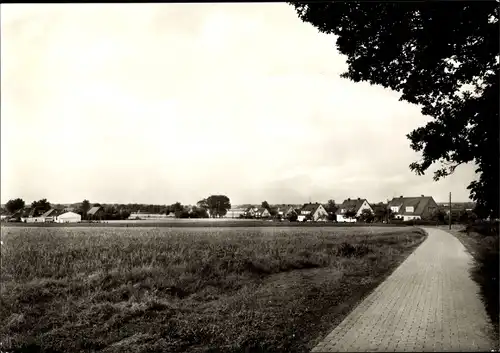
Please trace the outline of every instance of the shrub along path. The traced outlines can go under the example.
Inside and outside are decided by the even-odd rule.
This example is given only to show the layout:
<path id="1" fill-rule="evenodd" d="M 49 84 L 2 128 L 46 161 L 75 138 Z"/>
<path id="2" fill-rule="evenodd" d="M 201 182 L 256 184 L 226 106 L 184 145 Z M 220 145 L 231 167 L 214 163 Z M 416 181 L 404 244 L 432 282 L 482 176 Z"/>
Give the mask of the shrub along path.
<path id="1" fill-rule="evenodd" d="M 492 341 L 492 328 L 478 293 L 479 287 L 469 276 L 469 271 L 472 265 L 472 258 L 466 251 L 460 241 L 445 231 L 433 228 L 424 228 L 428 233 L 428 239 L 410 255 L 390 276 L 334 329 L 325 339 L 314 348 L 312 352 L 355 351 L 488 351 L 499 347 Z"/>

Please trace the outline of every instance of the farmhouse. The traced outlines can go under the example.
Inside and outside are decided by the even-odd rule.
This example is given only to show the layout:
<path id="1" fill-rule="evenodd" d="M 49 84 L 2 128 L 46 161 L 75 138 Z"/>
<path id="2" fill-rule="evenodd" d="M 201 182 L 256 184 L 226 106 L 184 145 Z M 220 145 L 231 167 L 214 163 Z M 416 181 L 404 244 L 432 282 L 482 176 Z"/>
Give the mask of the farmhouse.
<path id="1" fill-rule="evenodd" d="M 349 198 L 343 202 L 339 207 L 335 214 L 336 214 L 337 222 L 356 222 L 358 217 L 360 216 L 363 210 L 367 209 L 374 213 L 372 208 L 366 199 L 360 199 L 362 198 L 354 199 Z M 355 213 L 354 217 L 350 217 L 346 216 L 347 211 L 351 211 Z"/>
<path id="2" fill-rule="evenodd" d="M 262 208 L 261 206 L 261 208 L 257 208 L 257 210 L 254 215 L 257 218 L 263 218 L 270 217 L 270 212 L 266 208 Z"/>
<path id="3" fill-rule="evenodd" d="M 87 213 L 87 217 L 91 220 L 102 220 L 102 219 L 104 216 L 104 210 L 102 207 L 98 206 L 93 206 Z"/>
<path id="4" fill-rule="evenodd" d="M 257 214 L 255 213 L 260 209 L 257 207 L 252 206 L 248 208 L 247 208 L 245 212 L 246 217 L 247 216 L 253 217 Z"/>
<path id="5" fill-rule="evenodd" d="M 438 210 L 438 205 L 431 196 L 426 196 L 422 195 L 419 197 L 405 197 L 401 196 L 398 198 L 394 198 L 389 202 L 388 207 L 393 212 L 395 219 L 402 219 L 405 221 L 415 219 L 427 219 L 431 218 L 434 213 Z"/>
<path id="6" fill-rule="evenodd" d="M 81 215 L 78 214 L 73 212 L 65 212 L 55 217 L 55 222 L 60 223 L 76 223 L 81 222 Z"/>
<path id="7" fill-rule="evenodd" d="M 304 221 L 308 216 L 310 217 L 312 221 L 326 220 L 328 216 L 328 212 L 324 209 L 323 205 L 318 203 L 308 203 L 310 204 L 305 204 L 300 210 L 300 212 L 297 219 L 299 221 Z"/>
<path id="8" fill-rule="evenodd" d="M 289 205 L 288 206 L 280 207 L 278 209 L 278 213 L 281 217 L 285 218 L 289 216 L 291 213 L 295 212 L 295 210 L 293 206 Z"/>

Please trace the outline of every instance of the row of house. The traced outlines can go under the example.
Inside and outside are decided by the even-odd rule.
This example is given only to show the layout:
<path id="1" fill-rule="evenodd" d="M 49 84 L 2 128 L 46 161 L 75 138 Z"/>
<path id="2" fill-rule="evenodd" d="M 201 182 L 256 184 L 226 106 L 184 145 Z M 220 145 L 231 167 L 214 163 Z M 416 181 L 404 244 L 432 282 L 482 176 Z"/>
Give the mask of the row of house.
<path id="1" fill-rule="evenodd" d="M 383 206 L 391 211 L 393 217 L 404 221 L 429 218 L 438 210 L 438 205 L 431 196 L 426 196 L 422 195 L 418 197 L 396 197 Z M 277 208 L 277 215 L 283 218 L 288 218 L 291 213 L 296 213 L 298 221 L 303 221 L 308 218 L 314 221 L 322 221 L 327 219 L 329 214 L 323 205 L 319 203 L 310 203 L 298 208 L 288 205 Z M 336 222 L 355 222 L 362 214 L 364 210 L 369 210 L 372 214 L 375 213 L 374 209 L 367 199 L 360 198 L 354 199 L 348 198 L 339 205 L 335 215 Z M 239 208 L 229 210 L 226 217 L 237 218 L 244 216 L 255 218 L 267 218 L 271 216 L 269 210 L 265 208 L 253 206 L 245 209 Z"/>
<path id="2" fill-rule="evenodd" d="M 56 209 L 52 208 L 40 215 L 37 215 L 37 210 L 28 206 L 18 211 L 11 215 L 6 215 L 3 220 L 20 220 L 21 222 L 32 223 L 76 223 L 81 222 L 82 216 L 74 211 L 72 208 Z M 87 218 L 91 220 L 101 220 L 104 215 L 104 209 L 98 205 L 90 209 L 87 213 Z"/>

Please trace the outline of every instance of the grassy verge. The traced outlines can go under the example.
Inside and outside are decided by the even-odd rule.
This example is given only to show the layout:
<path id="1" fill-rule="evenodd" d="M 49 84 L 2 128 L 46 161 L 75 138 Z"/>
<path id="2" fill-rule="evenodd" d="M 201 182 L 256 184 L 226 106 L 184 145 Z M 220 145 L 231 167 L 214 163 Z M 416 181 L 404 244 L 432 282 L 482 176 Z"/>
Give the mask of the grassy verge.
<path id="1" fill-rule="evenodd" d="M 494 327 L 494 331 L 496 335 L 495 340 L 498 341 L 499 337 L 499 239 L 498 234 L 487 230 L 481 226 L 474 227 L 457 226 L 453 226 L 450 231 L 447 227 L 446 230 L 458 238 L 468 251 L 475 259 L 475 263 L 471 274 L 473 279 L 478 283 L 482 299 L 489 317 Z"/>
<path id="2" fill-rule="evenodd" d="M 309 351 L 345 317 L 355 305 L 393 271 L 402 260 L 425 239 L 424 233 L 417 228 L 335 228 L 226 228 L 222 229 L 114 228 L 16 228 L 2 228 L 2 248 L 0 322 L 0 339 L 2 351 L 101 352 L 172 352 Z"/>

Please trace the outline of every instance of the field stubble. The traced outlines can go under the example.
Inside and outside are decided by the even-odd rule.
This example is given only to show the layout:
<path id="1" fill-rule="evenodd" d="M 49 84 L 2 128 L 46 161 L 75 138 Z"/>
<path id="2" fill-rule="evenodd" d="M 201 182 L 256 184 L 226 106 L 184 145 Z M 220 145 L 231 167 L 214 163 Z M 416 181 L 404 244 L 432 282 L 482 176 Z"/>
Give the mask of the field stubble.
<path id="1" fill-rule="evenodd" d="M 386 277 L 426 236 L 417 228 L 210 228 L 15 228 L 2 228 L 2 251 L 0 311 L 0 339 L 2 350 L 64 352 L 68 351 L 147 352 L 274 351 L 278 350 L 304 352 L 309 350 L 343 319 L 354 306 Z"/>

